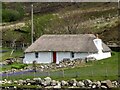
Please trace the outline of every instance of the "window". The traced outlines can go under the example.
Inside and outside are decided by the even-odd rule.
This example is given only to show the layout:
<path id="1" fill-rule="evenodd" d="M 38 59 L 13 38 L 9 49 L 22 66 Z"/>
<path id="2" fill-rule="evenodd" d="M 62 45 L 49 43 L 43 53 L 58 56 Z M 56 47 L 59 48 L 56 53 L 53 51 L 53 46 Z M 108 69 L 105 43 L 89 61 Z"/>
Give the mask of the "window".
<path id="1" fill-rule="evenodd" d="M 71 57 L 74 58 L 74 52 L 71 52 Z"/>
<path id="2" fill-rule="evenodd" d="M 35 52 L 35 58 L 38 58 L 38 52 Z"/>

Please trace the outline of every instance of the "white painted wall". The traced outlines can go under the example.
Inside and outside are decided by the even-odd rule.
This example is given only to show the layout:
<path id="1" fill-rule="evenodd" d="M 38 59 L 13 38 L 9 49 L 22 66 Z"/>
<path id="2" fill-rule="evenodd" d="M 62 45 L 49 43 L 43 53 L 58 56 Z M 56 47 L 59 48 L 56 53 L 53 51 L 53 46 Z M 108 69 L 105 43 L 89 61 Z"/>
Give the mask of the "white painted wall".
<path id="1" fill-rule="evenodd" d="M 78 52 L 79 53 L 75 53 L 74 57 L 75 55 L 75 58 L 83 58 L 84 59 L 90 54 L 86 53 L 82 53 Z"/>
<path id="2" fill-rule="evenodd" d="M 52 52 L 39 52 L 38 54 L 38 58 L 35 57 L 35 53 L 25 53 L 25 58 L 23 59 L 23 63 L 33 63 L 34 59 L 37 63 L 49 63 L 53 61 L 51 61 L 52 59 Z"/>
<path id="3" fill-rule="evenodd" d="M 89 55 L 88 53 L 78 53 L 80 52 L 76 53 L 78 52 L 74 53 L 74 58 L 71 57 L 71 52 L 57 52 L 57 62 L 55 63 L 60 63 L 58 62 L 66 58 L 67 58 L 71 60 L 73 60 L 77 58 L 83 58 L 83 59 Z"/>
<path id="4" fill-rule="evenodd" d="M 95 54 L 91 53 L 76 53 L 78 52 L 74 53 L 74 58 L 71 57 L 71 52 L 56 52 L 56 63 L 60 63 L 58 62 L 62 60 L 65 58 L 69 58 L 71 60 L 78 58 L 83 58 L 84 59 L 86 57 L 93 57 L 97 59 L 98 60 L 106 58 L 111 57 L 111 52 L 99 53 L 93 53 Z M 35 59 L 37 62 L 38 63 L 49 63 L 53 62 L 53 52 L 39 52 L 38 58 L 35 58 L 35 53 L 27 53 L 25 54 L 25 58 L 23 60 L 24 63 L 32 63 Z"/>
<path id="5" fill-rule="evenodd" d="M 25 56 L 23 60 L 23 63 L 28 63 L 26 64 L 31 63 L 35 60 L 35 54 L 33 53 L 25 53 Z"/>
<path id="6" fill-rule="evenodd" d="M 57 60 L 56 58 L 56 63 L 60 63 L 58 62 L 62 60 L 65 58 L 69 58 L 70 59 L 71 58 L 70 54 L 71 56 L 70 52 L 57 52 L 56 54 Z"/>
<path id="7" fill-rule="evenodd" d="M 100 53 L 90 54 L 86 57 L 93 57 L 97 59 L 95 60 L 99 60 L 111 57 L 111 52 L 103 52 L 105 53 Z"/>

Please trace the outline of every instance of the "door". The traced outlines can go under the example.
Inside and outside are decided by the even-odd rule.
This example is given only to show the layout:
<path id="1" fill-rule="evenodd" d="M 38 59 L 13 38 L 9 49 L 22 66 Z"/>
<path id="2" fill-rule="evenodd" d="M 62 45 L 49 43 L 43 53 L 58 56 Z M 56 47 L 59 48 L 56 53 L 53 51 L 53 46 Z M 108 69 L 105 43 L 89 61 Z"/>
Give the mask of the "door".
<path id="1" fill-rule="evenodd" d="M 56 63 L 56 52 L 53 52 L 53 63 Z"/>

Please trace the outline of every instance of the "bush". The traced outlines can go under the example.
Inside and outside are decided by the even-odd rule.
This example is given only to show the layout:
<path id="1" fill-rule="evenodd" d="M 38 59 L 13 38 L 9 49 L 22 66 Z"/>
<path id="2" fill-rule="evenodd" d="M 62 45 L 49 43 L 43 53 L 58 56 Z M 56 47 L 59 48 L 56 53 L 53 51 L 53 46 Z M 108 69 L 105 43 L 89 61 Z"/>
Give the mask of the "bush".
<path id="1" fill-rule="evenodd" d="M 9 9 L 3 9 L 2 12 L 2 18 L 3 22 L 10 22 L 15 21 L 21 18 L 21 16 L 19 12 L 15 10 Z"/>
<path id="2" fill-rule="evenodd" d="M 10 67 L 16 69 L 21 69 L 27 66 L 26 64 L 15 64 Z"/>

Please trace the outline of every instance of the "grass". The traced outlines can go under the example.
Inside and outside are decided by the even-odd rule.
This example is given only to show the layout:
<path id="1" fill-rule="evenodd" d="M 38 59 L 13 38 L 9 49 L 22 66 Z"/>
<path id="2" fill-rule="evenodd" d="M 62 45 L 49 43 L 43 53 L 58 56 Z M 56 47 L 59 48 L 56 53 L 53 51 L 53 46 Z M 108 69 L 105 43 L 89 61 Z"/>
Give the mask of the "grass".
<path id="1" fill-rule="evenodd" d="M 103 80 L 107 79 L 114 80 L 118 80 L 118 54 L 120 54 L 120 52 L 112 52 L 112 57 L 105 59 L 93 62 L 88 62 L 86 65 L 88 66 L 84 67 L 79 67 L 79 66 L 74 68 L 70 68 L 64 69 L 64 74 L 63 71 L 59 70 L 57 71 L 43 72 L 39 72 L 33 73 L 35 72 L 30 72 L 25 74 L 19 75 L 15 75 L 7 77 L 6 76 L 2 78 L 4 79 L 5 78 L 15 80 L 22 79 L 31 78 L 38 77 L 43 78 L 49 76 L 54 79 L 57 80 L 68 80 L 72 78 L 76 78 L 78 80 L 88 79 L 97 80 Z"/>
<path id="2" fill-rule="evenodd" d="M 10 48 L 0 48 L 0 50 L 6 50 L 8 52 L 2 53 L 1 58 L 2 58 L 1 61 L 7 60 L 6 59 L 11 57 L 16 58 L 22 56 L 23 56 L 23 50 L 17 50 L 13 52 L 12 56 L 10 56 L 12 49 Z"/>

